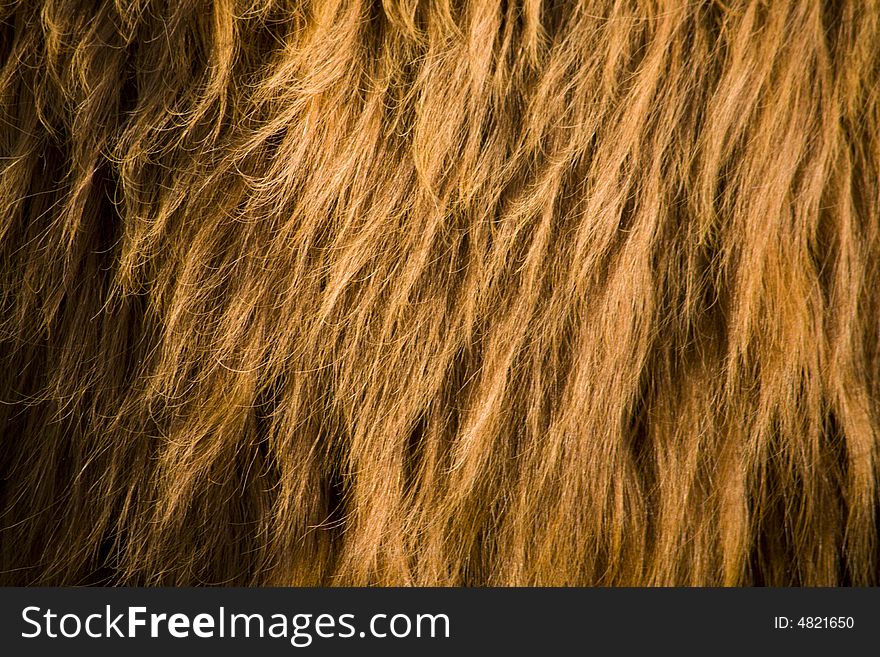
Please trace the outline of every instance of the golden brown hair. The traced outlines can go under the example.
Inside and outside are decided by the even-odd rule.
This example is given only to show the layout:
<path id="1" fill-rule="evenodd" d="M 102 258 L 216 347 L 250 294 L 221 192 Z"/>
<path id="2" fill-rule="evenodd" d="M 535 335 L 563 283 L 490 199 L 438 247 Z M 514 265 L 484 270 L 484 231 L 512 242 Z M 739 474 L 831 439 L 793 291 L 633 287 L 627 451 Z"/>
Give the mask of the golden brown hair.
<path id="1" fill-rule="evenodd" d="M 459 0 L 6 0 L 0 10 L 0 582 L 15 584 L 832 585 L 878 583 L 878 432 L 880 428 L 880 5 L 867 1 Z"/>

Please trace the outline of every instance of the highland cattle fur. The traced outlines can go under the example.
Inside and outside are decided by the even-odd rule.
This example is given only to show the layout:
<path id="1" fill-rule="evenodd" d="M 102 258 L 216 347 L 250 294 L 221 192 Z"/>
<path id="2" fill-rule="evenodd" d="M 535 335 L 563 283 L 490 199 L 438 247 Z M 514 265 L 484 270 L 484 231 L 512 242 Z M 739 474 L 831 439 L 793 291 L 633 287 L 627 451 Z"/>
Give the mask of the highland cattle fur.
<path id="1" fill-rule="evenodd" d="M 38 585 L 874 585 L 880 583 L 880 3 L 867 0 L 6 0 L 0 3 L 0 583 Z"/>

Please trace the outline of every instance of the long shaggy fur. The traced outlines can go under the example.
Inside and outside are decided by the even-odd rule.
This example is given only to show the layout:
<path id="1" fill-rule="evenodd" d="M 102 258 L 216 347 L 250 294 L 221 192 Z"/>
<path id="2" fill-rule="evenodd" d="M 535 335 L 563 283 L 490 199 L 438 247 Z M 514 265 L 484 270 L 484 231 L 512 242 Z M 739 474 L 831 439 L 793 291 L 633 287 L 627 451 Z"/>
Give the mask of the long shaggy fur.
<path id="1" fill-rule="evenodd" d="M 0 10 L 0 582 L 9 584 L 548 585 L 878 585 L 880 369 L 880 5 L 865 0 L 250 0 L 6 0 Z"/>

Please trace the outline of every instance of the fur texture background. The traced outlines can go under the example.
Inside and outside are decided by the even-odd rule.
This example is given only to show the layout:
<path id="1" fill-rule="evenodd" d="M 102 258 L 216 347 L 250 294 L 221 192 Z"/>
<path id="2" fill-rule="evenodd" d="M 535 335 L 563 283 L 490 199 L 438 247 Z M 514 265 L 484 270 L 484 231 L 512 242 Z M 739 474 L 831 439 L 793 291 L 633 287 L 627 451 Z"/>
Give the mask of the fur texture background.
<path id="1" fill-rule="evenodd" d="M 880 428 L 880 5 L 864 0 L 582 0 L 4 0 L 0 9 L 0 582 L 10 584 L 836 585 L 878 583 L 878 432 Z"/>

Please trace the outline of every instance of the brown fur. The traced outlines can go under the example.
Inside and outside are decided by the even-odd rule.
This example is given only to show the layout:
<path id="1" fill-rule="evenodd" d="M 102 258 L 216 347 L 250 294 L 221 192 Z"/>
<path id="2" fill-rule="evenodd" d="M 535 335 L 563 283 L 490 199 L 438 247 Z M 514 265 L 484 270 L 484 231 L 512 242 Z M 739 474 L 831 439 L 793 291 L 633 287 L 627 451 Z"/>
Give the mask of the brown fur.
<path id="1" fill-rule="evenodd" d="M 870 1 L 454 0 L 7 0 L 0 9 L 0 581 L 13 584 L 831 585 L 878 583 L 878 432 L 880 428 L 880 6 Z"/>

